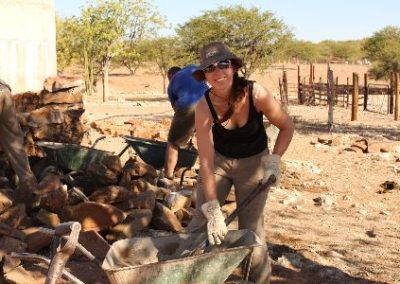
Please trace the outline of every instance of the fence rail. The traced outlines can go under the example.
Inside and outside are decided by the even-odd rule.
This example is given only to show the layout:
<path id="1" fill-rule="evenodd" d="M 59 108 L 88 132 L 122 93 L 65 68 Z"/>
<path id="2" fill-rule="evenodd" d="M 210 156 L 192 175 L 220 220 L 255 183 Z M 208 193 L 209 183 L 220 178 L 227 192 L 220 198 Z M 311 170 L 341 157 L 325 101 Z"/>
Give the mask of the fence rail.
<path id="1" fill-rule="evenodd" d="M 377 111 L 382 112 L 383 105 L 387 108 L 386 113 L 394 114 L 394 119 L 398 120 L 399 116 L 400 100 L 400 80 L 398 72 L 393 72 L 392 77 L 389 84 L 369 83 L 367 74 L 364 74 L 364 85 L 359 85 L 359 78 L 357 73 L 353 73 L 352 84 L 347 77 L 347 84 L 338 84 L 338 79 L 336 76 L 336 83 L 333 83 L 331 89 L 329 83 L 323 83 L 321 77 L 317 83 L 314 75 L 315 67 L 310 63 L 310 72 L 308 82 L 306 82 L 306 77 L 302 78 L 300 74 L 300 68 L 298 65 L 297 95 L 298 103 L 308 105 L 325 105 L 329 104 L 329 94 L 333 94 L 334 99 L 333 101 L 334 105 L 345 107 L 352 106 L 352 120 L 357 120 L 357 116 L 358 106 L 362 106 L 364 111 Z M 293 89 L 293 84 L 288 84 L 286 71 L 283 71 L 283 81 L 279 80 L 281 100 L 285 106 L 288 102 L 289 85 Z M 328 65 L 328 73 L 331 71 Z"/>

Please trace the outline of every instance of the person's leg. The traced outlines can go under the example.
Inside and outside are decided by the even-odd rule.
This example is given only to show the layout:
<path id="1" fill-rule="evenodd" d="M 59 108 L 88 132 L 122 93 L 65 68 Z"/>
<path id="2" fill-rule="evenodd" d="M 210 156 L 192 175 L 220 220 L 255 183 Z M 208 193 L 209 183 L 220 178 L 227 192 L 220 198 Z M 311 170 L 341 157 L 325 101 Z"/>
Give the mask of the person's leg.
<path id="1" fill-rule="evenodd" d="M 24 146 L 24 137 L 21 128 L 17 119 L 14 103 L 11 94 L 8 90 L 0 89 L 0 145 L 6 154 L 14 171 L 20 180 L 15 192 L 15 196 L 18 201 L 23 202 L 29 207 L 33 207 L 38 205 L 39 200 L 34 199 L 34 192 L 37 188 L 37 180 L 31 170 L 26 152 Z"/>
<path id="2" fill-rule="evenodd" d="M 195 109 L 193 105 L 192 107 L 181 109 L 177 109 L 173 117 L 169 131 L 168 136 L 168 142 L 165 155 L 164 170 L 164 176 L 169 178 L 173 177 L 178 158 L 179 147 L 186 144 L 189 139 L 194 133 L 194 111 Z"/>
<path id="3" fill-rule="evenodd" d="M 21 182 L 36 180 L 31 170 L 26 152 L 24 146 L 24 136 L 23 134 L 17 118 L 13 100 L 10 92 L 0 89 L 0 137 L 1 135 L 0 145 L 8 157 L 12 167 Z"/>
<path id="4" fill-rule="evenodd" d="M 171 179 L 173 178 L 175 167 L 177 163 L 178 157 L 178 152 L 179 148 L 175 145 L 172 143 L 168 142 L 167 144 L 165 158 L 164 174 L 166 178 Z"/>
<path id="5" fill-rule="evenodd" d="M 267 246 L 265 242 L 264 213 L 264 209 L 268 193 L 268 190 L 260 193 L 239 215 L 239 229 L 249 229 L 257 234 L 261 241 L 265 245 L 254 249 L 252 260 L 249 280 L 256 283 L 268 283 L 271 275 L 271 265 L 269 260 Z M 261 157 L 266 153 L 262 153 L 248 158 L 234 160 L 235 162 L 233 173 L 233 180 L 235 188 L 236 200 L 238 205 L 256 188 L 263 177 L 263 170 L 261 166 Z"/>

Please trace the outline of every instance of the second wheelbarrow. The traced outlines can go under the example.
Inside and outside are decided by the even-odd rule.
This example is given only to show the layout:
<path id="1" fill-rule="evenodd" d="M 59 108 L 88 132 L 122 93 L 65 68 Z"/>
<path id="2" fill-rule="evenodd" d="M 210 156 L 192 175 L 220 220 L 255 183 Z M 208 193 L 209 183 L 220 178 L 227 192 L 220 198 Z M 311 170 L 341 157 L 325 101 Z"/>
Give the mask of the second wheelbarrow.
<path id="1" fill-rule="evenodd" d="M 123 136 L 127 144 L 132 147 L 140 158 L 146 163 L 152 166 L 156 169 L 160 169 L 164 166 L 165 160 L 165 154 L 167 146 L 167 142 L 158 141 L 147 139 L 128 136 Z M 190 145 L 188 149 L 183 148 L 179 148 L 178 153 L 178 158 L 176 168 L 184 168 L 180 178 L 180 185 L 182 188 L 185 173 L 189 170 L 195 165 L 198 155 L 197 150 L 192 147 L 191 141 L 189 144 Z"/>
<path id="2" fill-rule="evenodd" d="M 128 136 L 122 136 L 125 140 L 135 151 L 140 158 L 146 163 L 152 166 L 156 169 L 160 169 L 164 166 L 165 158 L 165 154 L 167 146 L 167 142 L 153 140 Z M 197 151 L 193 148 L 185 149 L 180 147 L 178 154 L 177 168 L 189 168 L 193 167 L 196 161 L 198 155 Z"/>

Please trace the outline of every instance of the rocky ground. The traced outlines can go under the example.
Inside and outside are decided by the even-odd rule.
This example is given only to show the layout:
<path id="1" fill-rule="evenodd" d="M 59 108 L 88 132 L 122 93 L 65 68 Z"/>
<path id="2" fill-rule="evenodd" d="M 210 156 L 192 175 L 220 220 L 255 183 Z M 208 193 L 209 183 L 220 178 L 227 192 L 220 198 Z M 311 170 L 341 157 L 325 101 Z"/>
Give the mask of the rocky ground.
<path id="1" fill-rule="evenodd" d="M 280 185 L 270 191 L 265 216 L 267 240 L 273 264 L 273 283 L 400 283 L 400 270 L 398 266 L 400 249 L 400 210 L 398 206 L 400 175 L 400 123 L 394 121 L 392 115 L 385 115 L 371 112 L 359 112 L 358 121 L 350 122 L 350 109 L 334 108 L 334 128 L 330 134 L 327 129 L 327 107 L 290 105 L 288 109 L 296 124 L 296 131 L 289 149 L 283 158 L 283 175 Z M 117 137 L 119 130 L 124 126 L 124 121 L 140 119 L 143 126 L 148 125 L 148 132 L 154 130 L 154 121 L 158 121 L 157 132 L 166 134 L 168 122 L 172 114 L 169 104 L 162 95 L 151 94 L 123 104 L 111 103 L 101 105 L 96 103 L 87 103 L 87 120 L 115 126 L 107 127 L 110 134 L 106 140 L 99 142 L 98 147 L 118 152 L 122 147 L 122 140 Z M 270 127 L 269 132 L 273 143 L 274 131 Z M 93 138 L 100 134 L 91 130 Z"/>

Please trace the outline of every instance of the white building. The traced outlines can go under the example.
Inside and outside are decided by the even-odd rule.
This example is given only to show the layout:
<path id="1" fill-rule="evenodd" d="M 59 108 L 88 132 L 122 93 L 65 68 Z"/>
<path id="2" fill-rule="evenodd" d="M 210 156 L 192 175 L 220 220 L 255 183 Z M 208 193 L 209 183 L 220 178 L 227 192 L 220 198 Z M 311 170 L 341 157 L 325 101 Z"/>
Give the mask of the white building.
<path id="1" fill-rule="evenodd" d="M 0 0 L 0 78 L 10 85 L 14 94 L 26 91 L 37 91 L 42 89 L 45 78 L 57 75 L 56 58 L 56 39 L 55 16 L 55 5 L 54 0 Z"/>

